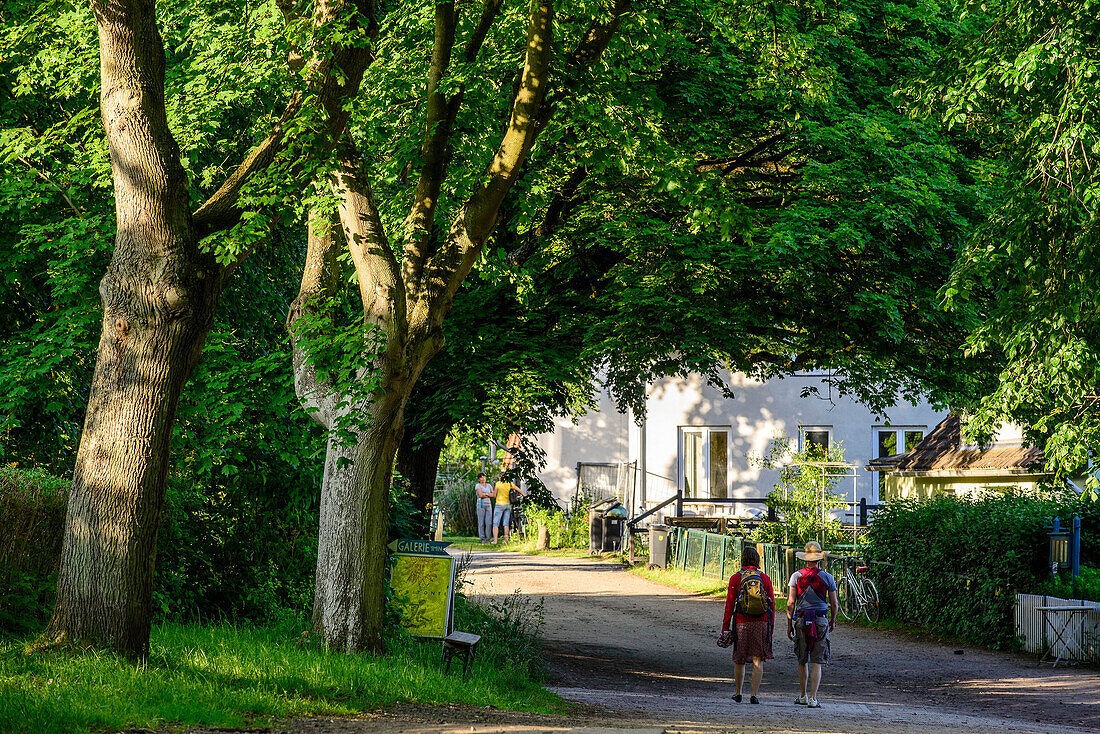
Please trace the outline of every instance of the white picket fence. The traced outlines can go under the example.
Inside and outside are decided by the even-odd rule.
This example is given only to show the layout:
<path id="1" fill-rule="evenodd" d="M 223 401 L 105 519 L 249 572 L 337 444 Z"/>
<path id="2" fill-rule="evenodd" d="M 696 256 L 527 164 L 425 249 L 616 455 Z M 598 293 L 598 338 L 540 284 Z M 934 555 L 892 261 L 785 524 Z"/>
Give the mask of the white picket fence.
<path id="1" fill-rule="evenodd" d="M 1062 660 L 1100 662 L 1100 603 L 1039 595 L 1017 594 L 1015 613 L 1016 632 L 1023 642 L 1023 647 L 1026 651 L 1038 654 L 1046 653 L 1054 644 L 1050 657 L 1062 656 Z M 1070 625 L 1061 642 L 1057 642 L 1049 624 L 1044 619 L 1044 613 L 1036 608 L 1044 606 L 1077 606 L 1091 608 L 1092 612 L 1074 614 Z"/>

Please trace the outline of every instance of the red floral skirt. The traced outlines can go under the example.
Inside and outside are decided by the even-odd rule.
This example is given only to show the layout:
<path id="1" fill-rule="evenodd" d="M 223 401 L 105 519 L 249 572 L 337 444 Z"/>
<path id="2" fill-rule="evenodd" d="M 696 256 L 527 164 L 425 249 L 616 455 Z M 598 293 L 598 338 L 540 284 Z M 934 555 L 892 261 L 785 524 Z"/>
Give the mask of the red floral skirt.
<path id="1" fill-rule="evenodd" d="M 754 658 L 769 660 L 774 658 L 772 647 L 772 633 L 766 614 L 758 619 L 736 623 L 736 640 L 732 655 L 734 664 L 742 664 L 751 663 Z"/>

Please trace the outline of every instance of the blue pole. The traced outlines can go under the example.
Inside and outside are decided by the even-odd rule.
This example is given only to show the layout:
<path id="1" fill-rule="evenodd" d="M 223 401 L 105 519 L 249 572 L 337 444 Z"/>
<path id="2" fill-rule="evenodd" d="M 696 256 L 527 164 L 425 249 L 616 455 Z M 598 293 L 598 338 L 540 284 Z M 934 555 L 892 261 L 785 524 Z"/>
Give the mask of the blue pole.
<path id="1" fill-rule="evenodd" d="M 1071 573 L 1072 577 L 1078 577 L 1080 574 L 1080 550 L 1081 528 L 1081 522 L 1079 516 L 1074 516 L 1072 525 L 1071 556 Z"/>

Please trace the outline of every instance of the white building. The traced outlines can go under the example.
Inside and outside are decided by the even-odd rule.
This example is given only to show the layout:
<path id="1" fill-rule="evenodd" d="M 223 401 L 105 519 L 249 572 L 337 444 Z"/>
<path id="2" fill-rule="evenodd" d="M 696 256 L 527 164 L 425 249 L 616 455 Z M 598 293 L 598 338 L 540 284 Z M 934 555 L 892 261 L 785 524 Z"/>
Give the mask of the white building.
<path id="1" fill-rule="evenodd" d="M 807 443 L 842 444 L 845 462 L 855 466 L 855 480 L 843 479 L 834 491 L 875 505 L 879 499 L 880 473 L 863 471 L 868 459 L 890 456 L 913 448 L 946 414 L 927 405 L 904 403 L 888 411 L 888 420 L 876 416 L 856 400 L 831 395 L 826 375 L 818 373 L 761 381 L 737 372 L 726 377 L 734 398 L 728 398 L 701 377 L 663 379 L 648 386 L 646 418 L 637 424 L 631 415 L 619 413 L 608 395 L 601 396 L 600 409 L 575 420 L 558 419 L 554 432 L 534 438 L 546 454 L 547 463 L 540 477 L 564 508 L 578 485 L 578 464 L 620 464 L 637 462 L 630 478 L 634 487 L 633 515 L 674 496 L 679 488 L 687 499 L 734 498 L 763 498 L 773 489 L 779 472 L 762 468 L 760 462 L 777 438 L 788 437 L 801 450 Z M 760 504 L 714 505 L 698 502 L 687 505 L 696 514 L 742 514 Z M 807 388 L 815 387 L 819 393 L 802 397 Z"/>

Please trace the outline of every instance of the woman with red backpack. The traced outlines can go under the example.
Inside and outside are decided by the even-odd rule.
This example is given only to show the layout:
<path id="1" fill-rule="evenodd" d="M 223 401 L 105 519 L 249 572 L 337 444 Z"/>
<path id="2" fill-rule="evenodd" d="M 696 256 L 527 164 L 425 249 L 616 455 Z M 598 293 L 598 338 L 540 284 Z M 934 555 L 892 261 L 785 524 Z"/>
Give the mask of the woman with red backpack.
<path id="1" fill-rule="evenodd" d="M 774 594 L 771 579 L 760 570 L 760 556 L 754 547 L 745 547 L 742 552 L 741 571 L 730 578 L 722 626 L 718 644 L 723 647 L 733 646 L 733 660 L 735 667 L 735 702 L 741 702 L 745 665 L 751 660 L 753 666 L 750 703 L 759 704 L 758 695 L 764 661 L 773 659 L 772 643 L 775 607 Z"/>

